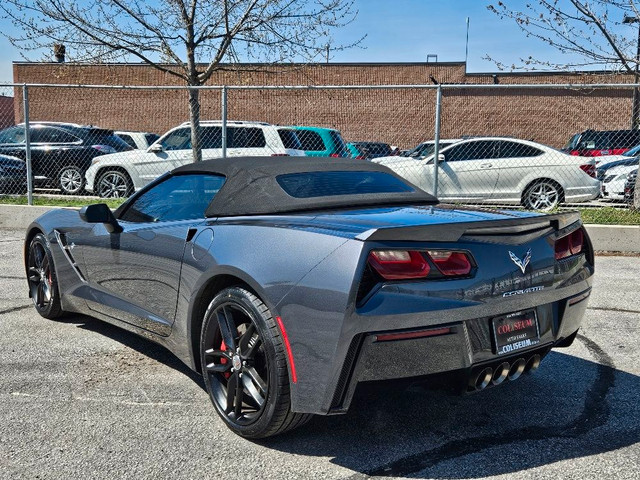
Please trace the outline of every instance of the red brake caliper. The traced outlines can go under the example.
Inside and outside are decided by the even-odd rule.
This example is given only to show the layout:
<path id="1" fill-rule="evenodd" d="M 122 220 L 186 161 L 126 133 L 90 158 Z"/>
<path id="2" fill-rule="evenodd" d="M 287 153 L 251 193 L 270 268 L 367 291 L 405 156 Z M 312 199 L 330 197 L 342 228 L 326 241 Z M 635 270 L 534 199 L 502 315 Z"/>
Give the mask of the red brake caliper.
<path id="1" fill-rule="evenodd" d="M 222 340 L 220 348 L 221 351 L 226 351 L 227 349 L 224 340 Z M 228 360 L 224 357 L 220 359 L 220 363 L 222 364 L 226 364 Z M 222 374 L 224 375 L 223 376 L 228 379 L 231 375 L 231 373 L 230 372 L 226 372 Z"/>

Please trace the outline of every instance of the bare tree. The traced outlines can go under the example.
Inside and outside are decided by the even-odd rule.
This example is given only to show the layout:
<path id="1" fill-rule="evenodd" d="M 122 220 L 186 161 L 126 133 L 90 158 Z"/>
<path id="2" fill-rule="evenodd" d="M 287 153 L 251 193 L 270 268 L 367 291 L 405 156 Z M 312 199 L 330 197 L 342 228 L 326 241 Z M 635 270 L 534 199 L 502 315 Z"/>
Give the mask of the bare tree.
<path id="1" fill-rule="evenodd" d="M 347 25 L 355 18 L 354 0 L 92 0 L 81 2 L 72 0 L 2 0 L 0 7 L 21 33 L 15 36 L 6 35 L 13 45 L 25 52 L 49 51 L 53 44 L 64 44 L 69 61 L 98 62 L 138 60 L 184 81 L 187 86 L 194 87 L 204 85 L 214 73 L 241 62 L 279 63 L 288 62 L 310 62 L 327 56 L 327 44 L 334 52 L 359 44 L 359 40 L 350 45 L 336 45 L 330 36 L 334 30 Z M 195 161 L 201 160 L 200 115 L 199 89 L 188 89 L 192 144 Z"/>
<path id="2" fill-rule="evenodd" d="M 544 67 L 564 70 L 597 66 L 633 74 L 638 62 L 637 43 L 640 14 L 636 0 L 540 0 L 527 2 L 523 9 L 512 8 L 508 5 L 514 3 L 506 0 L 488 5 L 488 9 L 504 19 L 512 19 L 528 37 L 536 38 L 563 53 L 567 55 L 568 61 L 564 63 L 556 63 L 531 56 L 520 59 L 522 64 L 508 66 L 495 59 L 491 58 L 500 68 L 511 69 Z M 522 3 L 518 2 L 518 7 L 522 7 Z"/>
<path id="3" fill-rule="evenodd" d="M 529 69 L 541 67 L 563 70 L 595 66 L 634 75 L 634 83 L 639 83 L 640 43 L 640 3 L 635 0 L 540 0 L 527 2 L 523 9 L 512 8 L 508 4 L 516 3 L 505 0 L 488 5 L 488 9 L 504 19 L 512 19 L 528 37 L 536 38 L 567 55 L 570 60 L 561 64 L 529 56 L 521 59 L 521 64 L 508 66 L 490 57 L 501 69 Z M 636 86 L 633 97 L 632 128 L 640 128 L 640 95 Z M 634 207 L 640 209 L 640 191 L 636 189 L 634 200 Z"/>

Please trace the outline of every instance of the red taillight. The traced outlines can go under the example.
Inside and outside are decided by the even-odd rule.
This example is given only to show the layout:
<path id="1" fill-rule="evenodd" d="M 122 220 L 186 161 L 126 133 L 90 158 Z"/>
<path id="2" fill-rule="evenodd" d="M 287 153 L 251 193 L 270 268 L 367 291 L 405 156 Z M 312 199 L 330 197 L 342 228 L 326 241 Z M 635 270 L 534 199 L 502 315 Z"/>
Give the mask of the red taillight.
<path id="1" fill-rule="evenodd" d="M 332 154 L 330 154 L 329 157 L 334 158 L 342 158 L 341 155 L 334 153 Z"/>
<path id="2" fill-rule="evenodd" d="M 581 227 L 570 234 L 556 240 L 555 245 L 555 259 L 558 260 L 572 256 L 581 253 L 584 245 L 584 234 Z"/>
<path id="3" fill-rule="evenodd" d="M 458 276 L 467 275 L 470 273 L 472 266 L 468 257 L 464 252 L 454 251 L 437 250 L 431 251 L 431 250 L 427 252 L 436 266 L 441 273 L 446 276 Z"/>
<path id="4" fill-rule="evenodd" d="M 370 252 L 368 262 L 383 278 L 389 280 L 412 279 L 431 277 L 435 278 L 463 276 L 468 276 L 472 269 L 472 263 L 468 254 L 462 251 L 440 250 L 432 250 L 424 252 L 409 250 L 375 250 Z M 431 268 L 429 260 L 435 265 L 436 269 Z"/>
<path id="5" fill-rule="evenodd" d="M 362 155 L 359 155 L 354 158 L 360 160 L 364 160 L 368 159 L 366 157 Z"/>
<path id="6" fill-rule="evenodd" d="M 595 165 L 591 164 L 582 164 L 584 165 L 580 165 L 580 170 L 581 169 L 590 176 L 594 178 L 596 178 L 596 169 Z"/>
<path id="7" fill-rule="evenodd" d="M 581 154 L 582 153 L 578 150 L 571 150 L 570 153 L 570 155 L 575 156 L 580 156 Z"/>
<path id="8" fill-rule="evenodd" d="M 394 250 L 376 250 L 369 253 L 369 262 L 382 277 L 388 280 L 424 278 L 430 273 L 430 265 L 420 252 L 416 251 Z"/>

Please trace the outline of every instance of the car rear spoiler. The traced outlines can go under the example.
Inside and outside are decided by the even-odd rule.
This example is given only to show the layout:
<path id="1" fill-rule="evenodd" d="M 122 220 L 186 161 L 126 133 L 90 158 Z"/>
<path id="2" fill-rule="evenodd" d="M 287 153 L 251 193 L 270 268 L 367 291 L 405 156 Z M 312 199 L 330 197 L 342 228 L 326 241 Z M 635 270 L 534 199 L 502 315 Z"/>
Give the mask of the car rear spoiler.
<path id="1" fill-rule="evenodd" d="M 421 241 L 456 242 L 461 240 L 480 241 L 495 243 L 521 244 L 552 232 L 561 230 L 580 221 L 580 213 L 575 211 L 520 218 L 510 218 L 502 220 L 491 220 L 398 227 L 386 227 L 369 230 L 358 235 L 356 239 L 363 241 Z"/>

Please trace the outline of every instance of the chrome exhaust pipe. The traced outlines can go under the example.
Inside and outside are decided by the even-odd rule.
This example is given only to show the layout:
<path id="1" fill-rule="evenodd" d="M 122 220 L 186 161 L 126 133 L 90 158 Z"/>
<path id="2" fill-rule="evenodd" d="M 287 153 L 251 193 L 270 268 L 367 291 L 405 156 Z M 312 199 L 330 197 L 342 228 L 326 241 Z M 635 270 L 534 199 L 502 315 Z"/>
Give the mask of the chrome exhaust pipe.
<path id="1" fill-rule="evenodd" d="M 470 388 L 478 390 L 482 390 L 488 386 L 491 383 L 493 375 L 493 370 L 491 367 L 487 367 L 482 370 L 475 376 L 471 378 L 470 384 Z"/>
<path id="2" fill-rule="evenodd" d="M 525 372 L 526 362 L 524 358 L 519 358 L 511 365 L 508 374 L 508 380 L 512 381 L 517 379 Z"/>
<path id="3" fill-rule="evenodd" d="M 530 373 L 534 371 L 539 367 L 541 360 L 541 356 L 537 354 L 535 354 L 528 359 L 525 366 L 524 372 L 526 373 Z"/>
<path id="4" fill-rule="evenodd" d="M 502 383 L 506 380 L 510 370 L 510 365 L 507 361 L 497 366 L 493 373 L 492 378 L 492 382 L 494 385 L 498 385 Z"/>

